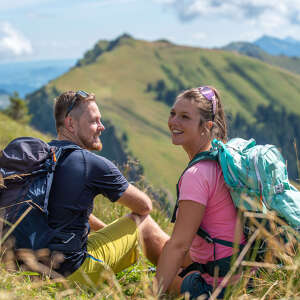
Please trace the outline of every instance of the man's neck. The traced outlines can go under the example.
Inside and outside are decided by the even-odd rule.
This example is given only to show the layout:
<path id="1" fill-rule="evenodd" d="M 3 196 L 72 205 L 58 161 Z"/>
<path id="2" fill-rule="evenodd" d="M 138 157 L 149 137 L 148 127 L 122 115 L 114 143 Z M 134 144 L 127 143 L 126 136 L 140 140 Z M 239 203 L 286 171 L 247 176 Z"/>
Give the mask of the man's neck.
<path id="1" fill-rule="evenodd" d="M 58 140 L 63 140 L 72 142 L 76 144 L 78 144 L 76 140 L 72 134 L 63 129 L 62 129 L 58 132 L 57 139 Z"/>

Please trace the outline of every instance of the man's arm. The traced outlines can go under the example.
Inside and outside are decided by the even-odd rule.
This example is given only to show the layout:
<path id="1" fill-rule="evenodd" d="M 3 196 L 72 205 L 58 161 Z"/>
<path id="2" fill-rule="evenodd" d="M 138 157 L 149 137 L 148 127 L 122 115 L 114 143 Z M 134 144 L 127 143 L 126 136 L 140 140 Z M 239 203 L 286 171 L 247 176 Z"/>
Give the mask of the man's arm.
<path id="1" fill-rule="evenodd" d="M 122 195 L 117 202 L 127 207 L 134 213 L 138 215 L 143 216 L 149 214 L 152 209 L 152 202 L 150 198 L 143 192 L 132 185 L 130 183 L 128 187 L 126 190 Z"/>
<path id="2" fill-rule="evenodd" d="M 107 225 L 95 216 L 92 214 L 90 214 L 88 222 L 89 222 L 90 227 L 91 231 L 98 231 L 98 230 L 103 228 Z"/>
<path id="3" fill-rule="evenodd" d="M 127 207 L 134 213 L 138 215 L 143 216 L 149 214 L 152 209 L 152 204 L 151 200 L 146 194 L 135 187 L 133 185 L 129 184 L 128 188 L 126 190 L 118 200 L 117 202 Z M 105 227 L 106 225 L 105 223 L 92 214 L 90 214 L 89 219 L 89 223 L 91 230 L 92 231 L 96 231 Z"/>

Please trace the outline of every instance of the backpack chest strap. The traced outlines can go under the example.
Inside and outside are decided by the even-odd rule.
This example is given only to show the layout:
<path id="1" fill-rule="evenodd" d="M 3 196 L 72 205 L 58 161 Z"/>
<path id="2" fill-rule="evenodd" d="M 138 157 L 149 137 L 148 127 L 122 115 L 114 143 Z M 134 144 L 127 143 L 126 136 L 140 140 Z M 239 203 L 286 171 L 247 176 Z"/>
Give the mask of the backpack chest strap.
<path id="1" fill-rule="evenodd" d="M 204 230 L 200 227 L 198 228 L 197 234 L 201 237 L 208 243 L 213 244 L 218 243 L 216 244 L 221 244 L 221 245 L 229 247 L 234 248 L 236 244 L 232 242 L 220 239 L 214 238 L 213 238 Z M 242 244 L 240 244 L 239 247 L 240 250 L 243 249 L 244 245 Z"/>
<path id="2" fill-rule="evenodd" d="M 181 179 L 185 172 L 191 167 L 201 161 L 206 160 L 212 160 L 217 161 L 218 159 L 218 152 L 216 151 L 205 151 L 197 154 L 196 155 L 189 163 L 188 165 L 182 173 L 180 177 L 176 186 L 176 191 L 177 195 L 176 203 L 173 212 L 171 220 L 171 223 L 174 223 L 176 219 L 176 213 L 178 208 L 179 194 L 179 187 Z"/>

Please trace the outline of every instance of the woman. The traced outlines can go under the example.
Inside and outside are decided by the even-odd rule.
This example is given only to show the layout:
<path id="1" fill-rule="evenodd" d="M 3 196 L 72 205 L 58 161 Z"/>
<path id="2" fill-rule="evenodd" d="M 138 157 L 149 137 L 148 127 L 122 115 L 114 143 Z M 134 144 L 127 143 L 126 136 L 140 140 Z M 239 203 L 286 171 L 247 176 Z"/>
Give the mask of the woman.
<path id="1" fill-rule="evenodd" d="M 230 258 L 233 254 L 234 249 L 232 246 L 234 242 L 244 244 L 244 238 L 241 225 L 238 221 L 238 216 L 222 174 L 221 168 L 217 162 L 212 160 L 202 160 L 185 171 L 178 184 L 179 191 L 177 217 L 171 238 L 166 244 L 160 257 L 156 276 L 159 290 L 163 292 L 168 291 L 175 294 L 189 292 L 192 299 L 202 295 L 210 295 L 214 287 L 214 271 L 208 272 L 200 268 L 201 272 L 195 270 L 199 265 L 205 268 L 213 264 Z M 225 142 L 227 138 L 227 129 L 224 112 L 219 94 L 214 87 L 200 87 L 184 91 L 176 99 L 169 116 L 168 125 L 171 132 L 172 141 L 174 145 L 181 145 L 191 161 L 199 153 L 211 150 L 211 141 L 216 138 Z M 200 225 L 203 230 L 208 233 L 210 237 L 230 242 L 230 246 L 217 243 L 209 243 L 197 234 Z M 193 262 L 192 273 L 187 269 L 183 280 L 177 273 L 192 264 Z M 223 276 L 229 270 L 223 270 L 223 265 L 219 264 L 219 274 Z M 217 277 L 216 285 L 222 281 L 222 277 Z M 219 296 L 223 298 L 224 288 Z"/>

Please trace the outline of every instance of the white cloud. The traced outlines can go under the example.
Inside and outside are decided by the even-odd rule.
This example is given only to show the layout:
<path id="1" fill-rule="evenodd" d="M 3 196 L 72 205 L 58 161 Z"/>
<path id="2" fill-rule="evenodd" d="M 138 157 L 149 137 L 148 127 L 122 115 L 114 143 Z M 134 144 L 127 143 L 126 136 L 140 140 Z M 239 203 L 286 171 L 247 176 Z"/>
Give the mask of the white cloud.
<path id="1" fill-rule="evenodd" d="M 130 3 L 137 2 L 137 0 L 85 0 L 87 1 L 78 2 L 78 4 L 82 7 L 88 7 L 89 9 L 92 7 L 100 7 L 111 6 L 122 5 Z"/>
<path id="2" fill-rule="evenodd" d="M 19 57 L 19 56 L 32 54 L 33 51 L 32 46 L 30 40 L 26 38 L 23 34 L 18 31 L 9 23 L 5 22 L 6 23 L 0 23 L 0 59 Z"/>
<path id="3" fill-rule="evenodd" d="M 254 23 L 262 28 L 267 30 L 279 28 L 283 25 L 300 25 L 300 6 L 298 0 L 235 0 L 152 0 L 158 3 L 162 4 L 175 10 L 179 17 L 184 23 L 198 17 L 210 18 L 210 19 L 218 21 L 218 18 L 227 19 L 231 21 L 246 22 Z"/>
<path id="4" fill-rule="evenodd" d="M 193 33 L 191 36 L 193 40 L 203 40 L 207 38 L 207 34 L 203 32 L 196 32 L 198 33 Z"/>

